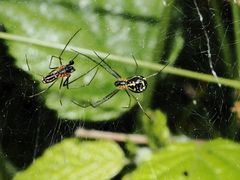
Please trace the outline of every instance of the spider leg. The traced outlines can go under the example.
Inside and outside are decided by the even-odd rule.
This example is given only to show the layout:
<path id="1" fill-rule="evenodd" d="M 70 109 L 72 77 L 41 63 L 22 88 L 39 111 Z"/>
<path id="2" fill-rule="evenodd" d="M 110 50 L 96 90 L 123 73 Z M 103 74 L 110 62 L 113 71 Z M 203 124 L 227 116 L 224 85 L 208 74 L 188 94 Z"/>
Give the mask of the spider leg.
<path id="1" fill-rule="evenodd" d="M 89 86 L 95 77 L 98 71 L 98 67 L 97 69 L 92 77 L 88 83 L 80 87 L 84 87 Z"/>
<path id="2" fill-rule="evenodd" d="M 66 86 L 67 86 L 67 89 L 69 89 L 69 85 L 68 87 L 69 83 L 69 80 L 70 76 L 68 76 L 63 83 L 63 87 Z"/>
<path id="3" fill-rule="evenodd" d="M 28 61 L 27 55 L 25 53 L 25 60 L 27 65 L 28 71 L 32 73 L 41 77 L 42 77 L 44 76 L 31 71 Z"/>
<path id="4" fill-rule="evenodd" d="M 99 62 L 95 62 L 98 64 L 96 65 L 85 73 L 81 75 L 75 79 L 69 82 L 68 81 L 68 85 L 72 83 L 86 75 L 96 68 L 100 65 L 101 67 L 101 63 L 110 55 L 107 55 L 104 59 L 100 60 L 102 61 L 98 63 Z M 97 69 L 94 75 L 90 81 L 90 82 L 85 85 L 79 87 L 85 87 L 89 85 L 90 85 L 90 84 L 95 77 L 98 71 L 98 69 Z M 81 54 L 80 53 L 76 51 L 74 52 L 77 52 L 77 55 Z M 63 86 L 65 86 L 64 84 Z"/>
<path id="5" fill-rule="evenodd" d="M 61 57 L 69 44 L 74 37 L 76 36 L 79 31 L 81 31 L 81 28 L 77 30 L 68 41 L 61 52 L 59 56 L 59 59 L 61 59 Z M 62 64 L 61 63 L 61 65 L 62 65 Z"/>
<path id="6" fill-rule="evenodd" d="M 132 56 L 134 60 L 136 66 L 135 73 L 136 74 L 137 74 L 138 68 L 138 64 L 136 59 L 134 55 L 132 53 Z"/>
<path id="7" fill-rule="evenodd" d="M 25 53 L 25 60 L 27 65 L 28 71 L 30 71 L 31 73 L 30 67 L 28 61 L 27 55 Z"/>
<path id="8" fill-rule="evenodd" d="M 61 91 L 62 83 L 63 85 L 66 81 L 67 83 L 70 76 L 68 76 L 64 81 L 63 83 L 63 78 L 61 78 L 61 80 L 59 88 L 59 96 L 60 94 L 59 101 L 60 105 L 62 106 L 62 100 Z M 68 86 L 67 85 L 67 87 L 68 87 Z"/>
<path id="9" fill-rule="evenodd" d="M 158 75 L 167 67 L 169 63 L 167 63 L 167 64 L 163 66 L 163 68 L 159 71 L 150 75 L 144 78 L 147 79 L 154 76 Z"/>
<path id="10" fill-rule="evenodd" d="M 129 102 L 128 106 L 122 108 L 130 108 L 131 104 L 131 97 L 128 91 L 126 89 L 125 91 L 129 98 Z"/>
<path id="11" fill-rule="evenodd" d="M 77 30 L 68 41 L 62 50 L 59 56 L 53 56 L 55 55 L 51 56 L 51 57 L 49 65 L 49 69 L 55 69 L 59 67 L 51 67 L 51 65 L 53 58 L 55 58 L 59 60 L 60 65 L 62 65 L 62 57 L 61 57 L 69 44 L 71 41 L 75 36 L 81 29 L 81 28 Z M 74 59 L 72 59 L 73 61 L 76 57 L 75 55 Z"/>
<path id="12" fill-rule="evenodd" d="M 104 69 L 115 77 L 117 78 L 121 78 L 121 76 L 113 69 L 112 68 L 112 67 L 105 62 L 104 59 L 103 59 L 98 55 L 96 51 L 93 51 L 96 56 L 103 61 L 103 62 L 106 66 L 107 67 L 103 66 L 102 66 Z"/>
<path id="13" fill-rule="evenodd" d="M 89 86 L 95 77 L 98 71 L 98 69 L 97 69 L 94 74 L 90 80 L 87 84 L 84 84 L 80 86 L 76 86 L 69 88 L 69 84 L 82 77 L 83 75 L 74 80 L 70 82 L 68 81 L 63 84 L 63 86 L 67 86 L 67 89 L 73 89 L 85 87 Z"/>
<path id="14" fill-rule="evenodd" d="M 62 58 L 57 56 L 52 55 L 49 62 L 49 69 L 54 69 L 54 70 L 58 68 L 59 67 L 51 67 L 52 63 L 52 61 L 54 58 L 59 60 L 60 65 L 62 65 Z"/>
<path id="15" fill-rule="evenodd" d="M 50 86 L 47 86 L 49 87 L 43 90 L 38 93 L 31 95 L 28 97 L 32 98 L 41 94 L 45 92 L 51 88 L 57 81 L 56 79 Z"/>
<path id="16" fill-rule="evenodd" d="M 59 102 L 62 107 L 62 100 L 61 95 L 59 101 Z"/>
<path id="17" fill-rule="evenodd" d="M 113 91 L 103 98 L 95 102 L 89 102 L 83 101 L 84 104 L 80 104 L 80 103 L 74 100 L 72 100 L 73 103 L 83 108 L 86 108 L 90 106 L 94 108 L 95 108 L 100 105 L 112 98 L 113 96 L 119 92 L 119 91 L 120 90 L 117 89 L 113 90 Z"/>
<path id="18" fill-rule="evenodd" d="M 146 112 L 142 106 L 140 102 L 137 97 L 135 97 L 132 93 L 131 95 L 136 101 L 138 105 L 141 109 L 144 114 L 150 119 L 148 120 L 152 120 L 148 114 Z"/>
<path id="19" fill-rule="evenodd" d="M 61 88 L 66 81 L 68 80 L 69 76 L 64 80 L 64 81 L 63 83 L 63 78 L 61 78 L 61 83 L 60 81 L 59 89 L 61 89 Z"/>
<path id="20" fill-rule="evenodd" d="M 94 50 L 94 52 L 97 56 L 98 58 L 102 60 L 102 61 L 105 65 L 105 66 L 101 64 L 99 64 L 100 63 L 91 57 L 87 55 L 77 51 L 73 49 L 74 52 L 78 53 L 87 58 L 96 64 L 98 64 L 108 72 L 109 73 L 116 78 L 121 78 L 121 76 L 115 71 L 104 61 L 106 58 L 102 59 Z M 108 53 L 107 58 L 109 55 Z"/>
<path id="21" fill-rule="evenodd" d="M 73 61 L 78 57 L 79 53 L 76 53 L 76 54 L 69 62 Z"/>

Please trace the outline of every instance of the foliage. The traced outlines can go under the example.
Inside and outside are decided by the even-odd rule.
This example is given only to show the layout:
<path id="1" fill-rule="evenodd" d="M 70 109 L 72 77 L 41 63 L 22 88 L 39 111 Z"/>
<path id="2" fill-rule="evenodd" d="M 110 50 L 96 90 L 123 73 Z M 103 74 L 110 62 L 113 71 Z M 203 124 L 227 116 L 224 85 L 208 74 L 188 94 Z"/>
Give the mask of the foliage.
<path id="1" fill-rule="evenodd" d="M 124 179 L 137 179 L 135 180 L 144 179 L 183 179 L 187 178 L 194 179 L 203 179 L 207 180 L 214 179 L 238 179 L 240 176 L 239 170 L 240 148 L 239 150 L 240 145 L 226 140 L 218 139 L 213 141 L 207 142 L 190 142 L 186 143 L 174 144 L 160 150 L 154 154 L 150 160 L 145 161 L 141 163 L 135 171 L 130 174 L 125 176 Z"/>
<path id="2" fill-rule="evenodd" d="M 20 171 L 16 173 L 15 179 L 109 179 L 113 178 L 134 179 L 236 179 L 240 178 L 239 169 L 239 144 L 229 140 L 215 138 L 221 136 L 237 141 L 240 139 L 239 118 L 231 112 L 240 113 L 239 107 L 233 105 L 238 104 L 240 84 L 238 80 L 239 75 L 239 24 L 239 5 L 233 2 L 225 1 L 220 3 L 216 0 L 197 2 L 197 0 L 180 2 L 171 0 L 132 1 L 124 0 L 117 1 L 103 0 L 95 1 L 73 0 L 34 1 L 2 0 L 0 4 L 0 19 L 1 27 L 0 38 L 5 40 L 7 46 L 0 40 L 0 93 L 2 94 L 0 124 L 1 157 L 0 178 L 12 178 L 17 170 L 10 164 L 11 160 Z M 70 89 L 63 88 L 59 89 L 60 80 L 46 92 L 34 98 L 28 97 L 50 86 L 41 82 L 42 77 L 50 73 L 49 62 L 52 55 L 58 56 L 69 39 L 80 27 L 81 29 L 63 54 L 63 64 L 67 64 L 76 54 L 71 50 L 77 50 L 97 60 L 94 50 L 102 57 L 112 54 L 105 61 L 124 78 L 137 74 L 147 76 L 161 70 L 166 62 L 168 65 L 161 74 L 148 80 L 148 89 L 142 94 L 136 94 L 146 112 L 152 119 L 147 118 L 132 98 L 131 108 L 125 108 L 129 102 L 128 96 L 122 91 L 98 108 L 82 108 L 73 104 L 71 100 L 82 101 L 95 101 L 104 97 L 115 88 L 113 76 L 100 67 L 90 86 L 84 88 L 79 86 L 87 84 L 94 75 L 95 69 L 85 76 L 70 85 Z M 143 147 L 129 140 L 119 145 L 113 141 L 66 138 L 72 136 L 78 125 L 96 129 L 129 133 L 139 133 L 149 140 Z M 78 56 L 74 64 L 75 70 L 70 79 L 74 79 L 92 68 L 95 64 L 82 56 Z M 54 61 L 52 66 L 59 66 L 59 61 Z M 181 134 L 186 134 L 185 139 L 181 142 Z M 229 17 L 222 17 L 223 13 L 228 13 Z M 137 59 L 137 67 L 132 55 Z"/>
<path id="3" fill-rule="evenodd" d="M 118 173 L 125 164 L 124 159 L 125 161 L 124 155 L 122 151 L 118 145 L 114 142 L 102 141 L 91 142 L 91 141 L 82 142 L 77 139 L 66 139 L 58 144 L 50 148 L 26 170 L 17 174 L 14 179 L 17 180 L 24 180 L 31 179 L 35 180 L 40 179 L 65 179 L 63 178 L 72 179 L 109 179 Z"/>

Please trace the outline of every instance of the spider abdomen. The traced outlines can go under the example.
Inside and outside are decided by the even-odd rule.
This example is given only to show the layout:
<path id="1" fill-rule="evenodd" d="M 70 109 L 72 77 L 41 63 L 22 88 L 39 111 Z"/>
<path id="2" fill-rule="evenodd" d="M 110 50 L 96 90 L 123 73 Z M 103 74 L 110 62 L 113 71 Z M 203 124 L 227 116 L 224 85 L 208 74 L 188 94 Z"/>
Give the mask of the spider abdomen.
<path id="1" fill-rule="evenodd" d="M 45 83 L 50 83 L 54 81 L 59 78 L 69 77 L 71 74 L 71 73 L 75 71 L 74 67 L 70 65 L 65 65 L 61 66 L 49 74 L 47 76 L 43 77 L 42 82 Z"/>
<path id="2" fill-rule="evenodd" d="M 145 78 L 142 76 L 134 76 L 132 77 L 127 79 L 121 80 L 117 80 L 115 83 L 115 85 L 118 89 L 123 90 L 127 90 L 127 89 L 135 93 L 140 93 L 146 90 L 147 86 L 147 82 Z"/>
<path id="3" fill-rule="evenodd" d="M 57 78 L 58 80 L 59 74 L 58 72 L 53 72 L 55 73 L 51 73 L 44 77 L 43 76 L 42 82 L 45 83 L 50 83 L 56 80 Z"/>
<path id="4" fill-rule="evenodd" d="M 127 82 L 128 84 L 128 89 L 133 92 L 138 93 L 140 93 L 146 90 L 147 88 L 147 83 L 146 79 L 142 76 L 134 76 L 130 78 L 130 80 L 129 78 Z"/>

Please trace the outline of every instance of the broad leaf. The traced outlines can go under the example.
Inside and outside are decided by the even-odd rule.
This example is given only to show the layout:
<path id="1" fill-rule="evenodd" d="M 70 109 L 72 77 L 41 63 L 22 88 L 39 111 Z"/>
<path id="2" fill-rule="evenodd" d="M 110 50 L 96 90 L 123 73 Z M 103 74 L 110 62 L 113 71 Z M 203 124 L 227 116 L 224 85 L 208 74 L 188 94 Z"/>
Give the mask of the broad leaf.
<path id="1" fill-rule="evenodd" d="M 81 141 L 77 139 L 66 139 L 50 148 L 39 158 L 35 160 L 31 166 L 27 169 L 17 174 L 14 179 L 17 180 L 28 180 L 57 179 L 67 179 L 71 180 L 78 179 L 109 179 L 117 174 L 121 170 L 125 163 L 124 160 L 125 160 L 124 155 L 122 151 L 118 145 L 114 142 L 106 141 Z"/>
<path id="2" fill-rule="evenodd" d="M 208 142 L 194 142 L 179 144 L 172 145 L 165 148 L 153 155 L 151 160 L 143 162 L 135 171 L 130 174 L 125 176 L 124 180 L 131 179 L 173 179 L 175 180 L 180 179 L 198 179 L 211 180 L 240 179 L 240 145 L 227 140 L 218 139 Z"/>
<path id="3" fill-rule="evenodd" d="M 32 1 L 16 1 L 12 0 L 8 1 L 0 1 L 0 9 L 1 13 L 0 22 L 5 25 L 6 29 L 11 33 L 30 38 L 43 40 L 47 42 L 58 42 L 65 44 L 78 28 L 83 28 L 70 44 L 81 47 L 129 57 L 133 54 L 136 58 L 149 60 L 150 61 L 156 44 L 159 28 L 156 24 L 160 21 L 159 17 L 165 17 L 162 14 L 165 4 L 160 1 L 98 1 L 83 1 L 73 0 L 69 2 L 58 0 L 52 2 Z M 44 94 L 47 106 L 57 111 L 60 117 L 70 119 L 103 120 L 116 118 L 129 109 L 121 108 L 127 106 L 129 101 L 128 96 L 124 93 L 119 93 L 110 100 L 101 106 L 95 109 L 91 107 L 84 109 L 72 103 L 71 100 L 86 100 L 95 101 L 101 99 L 113 90 L 115 78 L 110 74 L 106 73 L 104 69 L 100 69 L 90 87 L 82 88 L 76 88 L 71 90 L 59 89 L 59 85 L 60 81 L 53 86 L 49 91 Z M 60 52 L 52 49 L 38 47 L 16 42 L 10 42 L 10 52 L 17 60 L 17 65 L 33 75 L 40 83 L 42 89 L 46 89 L 49 85 L 41 84 L 41 75 L 46 75 L 51 71 L 48 67 L 51 55 L 59 56 Z M 71 78 L 72 79 L 84 73 L 89 69 L 95 65 L 79 56 L 74 65 L 76 70 Z M 116 63 L 110 63 L 111 66 L 124 77 L 134 75 L 135 71 L 135 66 L 128 66 Z M 87 83 L 95 73 L 93 72 L 72 84 L 73 87 L 80 86 Z M 74 54 L 64 53 L 63 58 L 63 64 L 67 64 Z M 31 72 L 28 71 L 24 56 L 27 55 Z M 59 66 L 59 63 L 55 60 L 54 65 Z M 62 107 L 59 102 L 60 98 L 63 103 Z M 138 73 L 142 74 L 139 68 Z"/>

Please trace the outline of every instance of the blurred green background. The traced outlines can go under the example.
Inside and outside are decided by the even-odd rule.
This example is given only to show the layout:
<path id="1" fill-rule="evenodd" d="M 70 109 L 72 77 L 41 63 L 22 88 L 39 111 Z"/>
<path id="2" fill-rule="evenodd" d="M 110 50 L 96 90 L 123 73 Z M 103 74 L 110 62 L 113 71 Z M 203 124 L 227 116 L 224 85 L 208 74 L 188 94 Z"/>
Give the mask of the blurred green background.
<path id="1" fill-rule="evenodd" d="M 0 0 L 0 7 L 0 51 L 0 91 L 1 95 L 0 112 L 0 179 L 76 179 L 183 179 L 187 178 L 194 179 L 236 179 L 240 177 L 239 126 L 239 73 L 240 46 L 239 21 L 240 17 L 239 4 L 229 1 L 200 1 L 194 0 L 180 1 L 166 0 L 162 1 L 152 0 L 148 1 L 70 0 L 34 1 Z M 110 54 L 106 62 L 124 78 L 138 74 L 146 77 L 162 69 L 160 65 L 169 64 L 161 74 L 148 80 L 148 88 L 143 94 L 135 94 L 152 120 L 147 118 L 133 99 L 130 108 L 122 108 L 128 105 L 129 99 L 125 92 L 120 92 L 108 101 L 97 108 L 82 108 L 73 104 L 71 100 L 84 101 L 95 101 L 104 97 L 114 89 L 115 78 L 101 67 L 89 87 L 77 88 L 89 81 L 95 72 L 92 72 L 70 85 L 70 89 L 63 88 L 59 89 L 60 79 L 47 92 L 33 98 L 28 97 L 50 86 L 41 82 L 42 77 L 50 73 L 49 62 L 52 55 L 59 56 L 62 48 L 80 27 L 81 30 L 70 43 L 69 49 L 62 55 L 64 65 L 75 55 L 70 48 L 79 48 L 83 52 L 98 60 L 92 51 L 97 51 L 103 57 Z M 69 80 L 76 78 L 96 65 L 81 55 L 75 61 L 74 66 L 76 70 Z M 79 127 L 98 130 L 97 140 L 86 140 L 86 138 L 73 138 L 75 130 Z M 100 136 L 107 131 L 125 134 L 128 138 L 123 142 L 117 143 L 113 136 L 108 140 L 102 140 Z M 127 135 L 136 133 L 149 140 L 141 146 Z M 137 69 L 132 56 L 136 58 L 139 65 Z M 27 69 L 26 56 L 31 70 Z"/>

